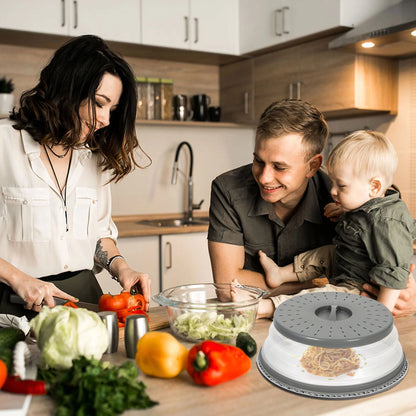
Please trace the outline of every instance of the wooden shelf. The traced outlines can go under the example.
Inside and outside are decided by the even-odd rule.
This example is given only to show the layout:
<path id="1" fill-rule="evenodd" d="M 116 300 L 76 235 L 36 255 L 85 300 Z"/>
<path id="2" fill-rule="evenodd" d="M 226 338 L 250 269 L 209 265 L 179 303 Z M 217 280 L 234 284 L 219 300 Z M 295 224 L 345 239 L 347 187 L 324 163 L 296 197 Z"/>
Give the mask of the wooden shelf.
<path id="1" fill-rule="evenodd" d="M 228 122 L 209 122 L 187 121 L 165 120 L 136 120 L 136 125 L 162 126 L 175 127 L 203 127 L 216 128 L 214 127 L 223 128 L 255 128 L 255 124 L 244 124 Z"/>
<path id="2" fill-rule="evenodd" d="M 227 122 L 208 122 L 188 121 L 164 120 L 136 120 L 136 125 L 143 125 L 164 127 L 193 127 L 224 128 L 254 128 L 257 126 L 254 124 L 247 124 Z M 0 115 L 0 119 L 8 118 L 8 115 Z"/>

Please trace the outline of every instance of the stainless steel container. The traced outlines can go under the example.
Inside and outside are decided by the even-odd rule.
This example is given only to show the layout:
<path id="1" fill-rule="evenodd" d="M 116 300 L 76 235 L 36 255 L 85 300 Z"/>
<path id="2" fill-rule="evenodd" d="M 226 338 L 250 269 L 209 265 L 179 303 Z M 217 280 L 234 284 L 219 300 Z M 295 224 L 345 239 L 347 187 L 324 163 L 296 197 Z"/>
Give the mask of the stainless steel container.
<path id="1" fill-rule="evenodd" d="M 148 323 L 146 315 L 130 315 L 126 317 L 125 326 L 125 346 L 126 354 L 127 358 L 135 358 L 137 347 L 137 342 L 143 335 L 149 331 Z"/>
<path id="2" fill-rule="evenodd" d="M 106 326 L 108 334 L 108 340 L 109 342 L 108 347 L 105 353 L 113 353 L 117 352 L 119 340 L 119 334 L 118 321 L 116 313 L 111 311 L 103 311 L 97 313 Z"/>

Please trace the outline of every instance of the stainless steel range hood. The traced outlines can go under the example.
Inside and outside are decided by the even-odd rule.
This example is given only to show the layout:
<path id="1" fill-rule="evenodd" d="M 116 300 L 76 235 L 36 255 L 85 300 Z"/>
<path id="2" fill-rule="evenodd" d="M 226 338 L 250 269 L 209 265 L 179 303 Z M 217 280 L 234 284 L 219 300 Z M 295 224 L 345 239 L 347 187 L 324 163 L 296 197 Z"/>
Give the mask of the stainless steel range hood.
<path id="1" fill-rule="evenodd" d="M 329 49 L 340 48 L 358 53 L 389 57 L 404 57 L 416 55 L 416 0 L 403 0 L 388 8 L 337 38 L 329 43 Z M 366 48 L 362 46 L 364 42 L 372 42 L 375 46 Z"/>

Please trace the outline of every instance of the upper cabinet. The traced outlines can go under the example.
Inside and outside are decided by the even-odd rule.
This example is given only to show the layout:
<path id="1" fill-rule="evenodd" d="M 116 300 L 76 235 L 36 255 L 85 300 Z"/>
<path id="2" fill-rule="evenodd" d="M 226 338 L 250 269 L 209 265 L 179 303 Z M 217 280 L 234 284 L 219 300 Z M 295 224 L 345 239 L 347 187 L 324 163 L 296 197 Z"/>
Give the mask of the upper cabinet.
<path id="1" fill-rule="evenodd" d="M 253 59 L 248 59 L 226 65 L 222 65 L 219 70 L 220 84 L 220 99 L 222 115 L 223 120 L 237 123 L 250 124 L 255 122 L 254 95 L 254 63 Z"/>
<path id="2" fill-rule="evenodd" d="M 352 27 L 391 4 L 391 0 L 261 0 L 254 8 L 253 0 L 240 0 L 239 34 L 240 46 L 240 55 L 271 47 L 301 38 L 344 28 Z"/>
<path id="3" fill-rule="evenodd" d="M 263 110 L 273 101 L 285 98 L 294 98 L 306 100 L 313 104 L 329 118 L 360 115 L 383 112 L 393 114 L 397 113 L 398 81 L 398 64 L 396 60 L 364 55 L 357 55 L 342 51 L 328 49 L 328 43 L 333 37 L 308 42 L 254 58 L 254 96 L 255 120 L 259 117 Z"/>
<path id="4" fill-rule="evenodd" d="M 156 46 L 226 54 L 238 54 L 238 0 L 232 0 L 174 0 L 142 0 L 142 44 Z"/>
<path id="5" fill-rule="evenodd" d="M 122 42 L 141 43 L 140 30 L 140 0 L 125 0 L 116 3 L 112 0 L 12 0 L 0 0 L 1 11 L 0 16 L 0 28 L 51 34 L 76 36 L 86 34 L 94 34 L 109 40 Z"/>

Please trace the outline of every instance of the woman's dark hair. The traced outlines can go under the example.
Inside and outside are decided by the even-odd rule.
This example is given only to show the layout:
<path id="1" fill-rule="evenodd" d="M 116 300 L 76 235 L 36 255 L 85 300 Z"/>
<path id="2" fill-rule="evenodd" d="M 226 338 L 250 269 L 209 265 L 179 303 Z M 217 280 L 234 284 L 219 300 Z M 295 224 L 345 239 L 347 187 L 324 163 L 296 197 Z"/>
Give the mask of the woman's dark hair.
<path id="1" fill-rule="evenodd" d="M 275 138 L 285 135 L 294 133 L 302 136 L 302 142 L 305 147 L 305 158 L 308 160 L 317 154 L 321 153 L 325 145 L 328 135 L 328 127 L 323 115 L 318 109 L 306 101 L 291 99 L 282 99 L 284 100 L 274 102 L 266 108 L 260 118 L 256 132 L 256 140 Z"/>
<path id="2" fill-rule="evenodd" d="M 20 109 L 11 115 L 11 119 L 16 121 L 14 128 L 27 130 L 38 143 L 59 144 L 67 148 L 78 146 L 82 127 L 79 112 L 80 105 L 85 99 L 91 103 L 94 126 L 96 122 L 94 108 L 96 104 L 95 95 L 104 74 L 108 73 L 119 77 L 122 83 L 122 93 L 117 108 L 111 113 L 109 125 L 89 134 L 85 144 L 93 151 L 100 154 L 100 165 L 103 170 L 112 170 L 112 180 L 118 181 L 136 166 L 140 167 L 134 158 L 133 150 L 139 146 L 135 129 L 135 121 L 137 102 L 137 92 L 133 73 L 126 61 L 112 51 L 101 38 L 91 35 L 85 35 L 70 40 L 57 50 L 48 65 L 41 71 L 39 83 L 34 88 L 23 93 L 20 99 Z"/>

